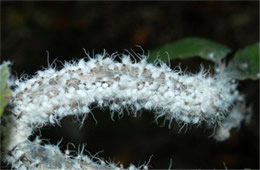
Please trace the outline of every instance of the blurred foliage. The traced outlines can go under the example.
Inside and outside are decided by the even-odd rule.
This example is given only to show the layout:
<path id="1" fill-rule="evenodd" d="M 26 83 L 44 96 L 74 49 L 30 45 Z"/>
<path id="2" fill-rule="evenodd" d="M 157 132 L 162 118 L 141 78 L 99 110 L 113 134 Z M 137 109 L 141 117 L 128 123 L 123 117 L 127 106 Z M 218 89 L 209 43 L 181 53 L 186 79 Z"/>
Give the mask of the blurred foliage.
<path id="1" fill-rule="evenodd" d="M 219 64 L 223 58 L 227 56 L 231 51 L 227 46 L 208 40 L 200 38 L 185 38 L 172 43 L 171 43 L 153 51 L 151 53 L 148 59 L 148 62 L 152 62 L 158 58 L 162 61 L 167 62 L 170 58 L 170 60 L 179 59 L 185 59 L 194 57 L 198 56 L 206 60 L 212 61 Z M 250 45 L 244 48 L 237 51 L 232 59 L 228 65 L 228 71 L 233 73 L 232 76 L 236 79 L 242 80 L 245 79 L 251 79 L 255 80 L 255 79 L 259 78 L 260 74 L 259 69 L 259 43 L 255 43 L 257 44 Z"/>
<path id="2" fill-rule="evenodd" d="M 1 65 L 0 66 L 0 93 L 1 91 L 0 96 L 0 115 L 1 117 L 4 111 L 4 109 L 8 103 L 8 101 L 11 95 L 11 91 L 8 86 L 7 81 L 9 77 L 9 75 L 10 75 L 8 66 L 9 64 L 10 63 L 6 62 Z"/>
<path id="3" fill-rule="evenodd" d="M 166 45 L 161 48 L 152 51 L 150 56 L 148 59 L 149 63 L 150 62 L 154 61 L 158 56 L 162 61 L 167 61 L 169 56 L 171 60 L 172 59 L 184 59 L 193 57 L 198 56 L 202 58 L 203 59 L 209 60 L 217 63 L 221 61 L 231 50 L 226 46 L 212 41 L 201 38 L 196 38 L 190 37 L 192 38 L 185 38 L 172 43 Z"/>
<path id="4" fill-rule="evenodd" d="M 228 68 L 229 70 L 233 72 L 233 77 L 240 80 L 247 79 L 251 79 L 255 80 L 260 77 L 259 66 L 259 57 L 260 43 L 255 43 L 237 51 L 234 56 L 229 63 Z"/>

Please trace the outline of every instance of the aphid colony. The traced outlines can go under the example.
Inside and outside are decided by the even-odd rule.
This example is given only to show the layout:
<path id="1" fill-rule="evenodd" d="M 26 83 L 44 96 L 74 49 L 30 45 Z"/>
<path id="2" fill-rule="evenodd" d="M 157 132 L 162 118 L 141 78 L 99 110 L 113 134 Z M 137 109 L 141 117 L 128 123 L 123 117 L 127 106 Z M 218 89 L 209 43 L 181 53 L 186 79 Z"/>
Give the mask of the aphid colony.
<path id="1" fill-rule="evenodd" d="M 129 57 L 123 55 L 122 63 L 116 62 L 109 58 L 104 58 L 100 56 L 87 62 L 82 59 L 79 63 L 73 64 L 65 63 L 64 68 L 59 71 L 51 68 L 38 72 L 36 76 L 26 81 L 18 81 L 14 82 L 17 87 L 13 93 L 13 97 L 11 103 L 14 107 L 13 111 L 14 115 L 19 116 L 21 121 L 27 123 L 32 122 L 45 124 L 48 123 L 48 118 L 52 115 L 55 117 L 63 117 L 67 114 L 89 113 L 90 108 L 86 107 L 95 102 L 101 107 L 110 107 L 111 110 L 118 110 L 133 105 L 138 110 L 144 108 L 150 110 L 155 110 L 158 115 L 163 114 L 166 119 L 174 119 L 188 123 L 198 123 L 203 120 L 210 121 L 207 123 L 214 123 L 226 117 L 223 115 L 227 112 L 238 96 L 236 88 L 225 75 L 220 75 L 213 77 L 208 76 L 203 70 L 199 73 L 195 75 L 184 75 L 179 71 L 173 71 L 164 64 L 160 68 L 151 64 L 147 64 L 145 59 L 138 63 L 132 63 Z M 35 112 L 39 112 L 38 117 L 35 121 Z M 19 115 L 22 111 L 23 115 Z"/>
<path id="2" fill-rule="evenodd" d="M 70 115 L 85 115 L 91 112 L 90 104 L 96 103 L 101 108 L 107 107 L 113 112 L 117 112 L 122 113 L 122 110 L 130 108 L 134 116 L 138 110 L 145 109 L 155 112 L 155 119 L 162 118 L 169 121 L 169 125 L 174 120 L 186 124 L 199 124 L 204 121 L 207 125 L 224 124 L 228 119 L 229 113 L 239 98 L 242 100 L 236 89 L 236 84 L 232 82 L 227 73 L 223 73 L 211 76 L 204 70 L 196 74 L 185 74 L 179 70 L 172 70 L 165 64 L 161 64 L 157 66 L 147 63 L 145 57 L 139 62 L 132 62 L 129 56 L 122 55 L 122 61 L 118 62 L 110 58 L 103 55 L 98 55 L 94 58 L 90 58 L 87 62 L 83 59 L 79 60 L 78 62 L 64 63 L 64 67 L 60 71 L 53 68 L 48 68 L 42 71 L 38 71 L 36 75 L 23 81 L 19 80 L 14 81 L 12 85 L 17 87 L 13 91 L 10 104 L 13 107 L 12 112 L 6 119 L 10 119 L 3 128 L 3 136 L 13 136 L 10 138 L 4 137 L 3 148 L 7 151 L 12 151 L 14 156 L 10 156 L 6 155 L 5 160 L 15 166 L 15 162 L 21 154 L 29 154 L 32 150 L 26 153 L 23 149 L 30 146 L 28 138 L 32 133 L 34 129 L 50 124 L 58 123 L 64 117 Z M 20 161 L 19 166 L 28 168 L 24 161 Z M 229 125 L 229 129 L 240 125 L 241 118 L 236 125 Z M 46 153 L 52 149 L 45 147 Z M 63 156 L 62 159 L 66 160 L 71 158 Z M 93 166 L 98 166 L 98 164 L 93 163 Z M 65 168 L 69 168 L 64 163 Z M 234 114 L 242 114 L 238 112 Z M 14 130 L 7 130 L 11 128 Z"/>

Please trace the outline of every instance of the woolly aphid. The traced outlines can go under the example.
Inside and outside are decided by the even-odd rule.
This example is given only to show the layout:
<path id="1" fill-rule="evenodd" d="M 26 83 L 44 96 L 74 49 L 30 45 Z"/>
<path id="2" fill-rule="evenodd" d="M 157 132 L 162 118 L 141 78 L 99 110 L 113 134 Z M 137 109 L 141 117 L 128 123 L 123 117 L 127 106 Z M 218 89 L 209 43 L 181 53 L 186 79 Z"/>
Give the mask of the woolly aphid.
<path id="1" fill-rule="evenodd" d="M 207 71 L 203 69 L 197 74 L 188 74 L 176 69 L 174 71 L 165 64 L 155 65 L 147 63 L 147 57 L 143 56 L 142 60 L 138 62 L 133 62 L 128 55 L 121 55 L 121 62 L 116 61 L 106 53 L 90 58 L 86 62 L 84 58 L 78 61 L 65 62 L 63 68 L 59 70 L 52 67 L 39 71 L 32 77 L 17 78 L 9 82 L 10 86 L 14 87 L 10 101 L 11 110 L 11 114 L 6 114 L 3 118 L 1 128 L 3 139 L 1 147 L 3 154 L 3 160 L 10 164 L 13 168 L 20 169 L 94 169 L 107 168 L 120 169 L 122 168 L 113 163 L 106 162 L 93 156 L 89 156 L 79 153 L 76 157 L 70 156 L 68 151 L 63 154 L 60 150 L 58 146 L 47 144 L 41 145 L 41 139 L 31 141 L 27 138 L 32 135 L 35 130 L 50 124 L 58 124 L 62 118 L 71 115 L 87 117 L 85 116 L 91 113 L 91 104 L 95 103 L 101 108 L 108 107 L 111 111 L 111 119 L 115 111 L 122 115 L 124 109 L 130 109 L 134 115 L 143 108 L 154 113 L 156 119 L 162 118 L 169 121 L 169 126 L 173 120 L 185 124 L 195 124 L 199 125 L 203 122 L 211 127 L 218 126 L 217 132 L 215 136 L 216 140 L 224 140 L 229 137 L 229 131 L 233 128 L 238 127 L 245 116 L 240 106 L 244 104 L 244 99 L 237 91 L 237 84 L 230 78 L 229 74 L 224 72 L 211 75 Z M 127 169 L 147 169 L 148 165 L 143 165 L 139 167 L 131 165 Z"/>

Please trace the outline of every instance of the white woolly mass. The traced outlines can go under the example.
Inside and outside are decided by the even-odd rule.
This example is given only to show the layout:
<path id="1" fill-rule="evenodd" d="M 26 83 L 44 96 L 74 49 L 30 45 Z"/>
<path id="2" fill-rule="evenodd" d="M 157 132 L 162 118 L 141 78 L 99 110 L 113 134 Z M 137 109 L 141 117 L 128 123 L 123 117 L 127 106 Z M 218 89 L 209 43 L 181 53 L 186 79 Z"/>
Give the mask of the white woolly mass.
<path id="1" fill-rule="evenodd" d="M 90 104 L 96 103 L 100 108 L 107 107 L 113 112 L 119 112 L 120 115 L 123 109 L 131 109 L 134 116 L 141 108 L 155 112 L 155 119 L 162 118 L 169 121 L 169 125 L 173 120 L 187 124 L 200 124 L 202 121 L 211 126 L 217 124 L 222 125 L 228 134 L 230 129 L 238 126 L 243 119 L 242 113 L 238 111 L 231 112 L 238 98 L 241 98 L 236 89 L 236 83 L 232 82 L 228 75 L 223 73 L 211 76 L 202 69 L 198 74 L 185 74 L 180 71 L 170 69 L 165 63 L 158 66 L 152 64 L 148 64 L 145 57 L 139 62 L 132 62 L 129 56 L 123 55 L 122 62 L 117 62 L 110 58 L 103 55 L 98 55 L 94 58 L 91 58 L 87 63 L 83 58 L 77 62 L 65 63 L 63 69 L 48 68 L 42 71 L 38 71 L 36 75 L 31 78 L 24 80 L 17 79 L 12 85 L 17 87 L 13 90 L 10 104 L 12 107 L 12 115 L 5 116 L 6 122 L 1 128 L 4 138 L 2 143 L 2 147 L 5 152 L 10 154 L 4 155 L 4 160 L 11 164 L 14 168 L 21 169 L 70 169 L 68 168 L 81 169 L 120 168 L 113 164 L 106 163 L 100 160 L 95 162 L 90 157 L 81 155 L 77 158 L 72 158 L 67 156 L 62 153 L 57 146 L 49 145 L 43 146 L 36 142 L 29 141 L 28 137 L 32 134 L 34 129 L 40 128 L 48 124 L 56 124 L 64 117 L 70 115 L 83 115 L 91 112 Z M 229 135 L 218 133 L 217 139 L 222 140 Z M 241 117 L 236 121 L 226 121 L 235 119 L 229 118 L 229 112 L 234 117 Z M 128 169 L 137 169 L 132 164 Z M 147 166 L 139 167 L 140 168 L 147 168 Z"/>

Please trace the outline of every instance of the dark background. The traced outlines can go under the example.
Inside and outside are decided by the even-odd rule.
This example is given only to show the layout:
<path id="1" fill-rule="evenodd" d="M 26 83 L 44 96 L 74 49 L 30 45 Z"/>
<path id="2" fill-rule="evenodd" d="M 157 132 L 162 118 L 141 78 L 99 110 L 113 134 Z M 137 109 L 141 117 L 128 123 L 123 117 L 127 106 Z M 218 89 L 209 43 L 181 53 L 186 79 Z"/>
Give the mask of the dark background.
<path id="1" fill-rule="evenodd" d="M 110 53 L 117 51 L 122 53 L 125 49 L 142 50 L 135 45 L 141 45 L 146 52 L 184 37 L 196 36 L 205 38 L 225 44 L 235 51 L 245 46 L 259 41 L 259 2 L 206 2 L 1 2 L 1 60 L 9 60 L 13 62 L 12 69 L 14 74 L 20 75 L 24 73 L 31 75 L 36 71 L 47 66 L 47 49 L 50 54 L 50 62 L 57 58 L 62 61 L 85 57 L 82 47 L 91 52 L 101 52 L 104 48 Z M 259 168 L 259 81 L 244 80 L 240 82 L 239 90 L 246 95 L 248 103 L 253 105 L 253 115 L 251 123 L 247 125 L 243 124 L 239 130 L 233 130 L 232 135 L 227 141 L 217 142 L 210 136 L 214 130 L 205 130 L 205 126 L 197 127 L 191 127 L 187 131 L 183 130 L 179 133 L 180 128 L 175 122 L 170 129 L 166 127 L 159 127 L 153 120 L 153 114 L 143 111 L 141 117 L 135 118 L 131 116 L 125 116 L 119 120 L 115 115 L 115 122 L 110 119 L 109 110 L 93 110 L 94 115 L 98 122 L 97 126 L 90 115 L 82 128 L 70 117 L 63 119 L 61 123 L 63 127 L 46 127 L 42 129 L 42 138 L 50 138 L 50 142 L 55 144 L 63 138 L 60 148 L 65 149 L 68 142 L 72 142 L 77 147 L 86 142 L 86 149 L 92 154 L 102 150 L 99 156 L 107 160 L 111 160 L 117 163 L 122 163 L 126 166 L 132 163 L 138 165 L 148 161 L 150 156 L 153 155 L 150 164 L 151 168 L 168 168 L 172 159 L 172 168 L 226 168 Z M 182 61 L 182 67 L 199 68 L 200 63 L 210 64 L 197 58 Z M 179 63 L 180 61 L 173 61 L 172 67 Z M 4 163 L 0 168 L 8 168 Z"/>

